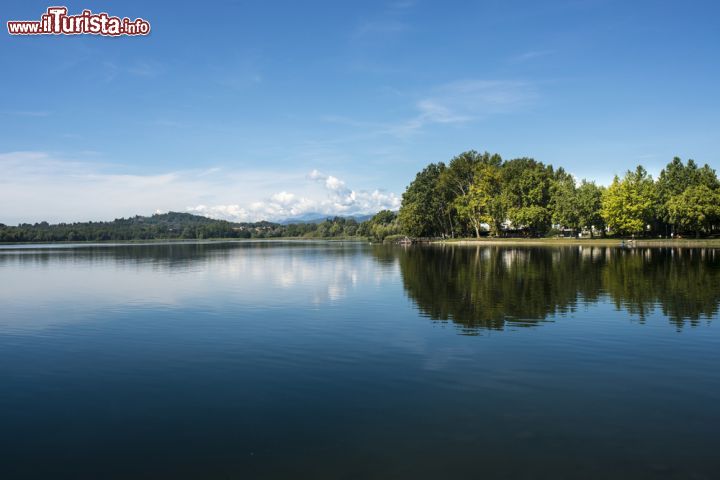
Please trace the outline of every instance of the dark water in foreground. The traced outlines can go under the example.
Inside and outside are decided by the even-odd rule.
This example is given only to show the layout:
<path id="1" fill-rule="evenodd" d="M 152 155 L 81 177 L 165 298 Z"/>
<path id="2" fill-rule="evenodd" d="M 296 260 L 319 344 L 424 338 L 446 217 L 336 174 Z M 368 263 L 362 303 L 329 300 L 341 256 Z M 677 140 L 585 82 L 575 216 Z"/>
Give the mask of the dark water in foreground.
<path id="1" fill-rule="evenodd" d="M 333 243 L 241 243 L 0 250 L 0 478 L 253 478 L 364 479 L 589 478 L 720 479 L 720 250 L 578 248 L 403 248 Z"/>

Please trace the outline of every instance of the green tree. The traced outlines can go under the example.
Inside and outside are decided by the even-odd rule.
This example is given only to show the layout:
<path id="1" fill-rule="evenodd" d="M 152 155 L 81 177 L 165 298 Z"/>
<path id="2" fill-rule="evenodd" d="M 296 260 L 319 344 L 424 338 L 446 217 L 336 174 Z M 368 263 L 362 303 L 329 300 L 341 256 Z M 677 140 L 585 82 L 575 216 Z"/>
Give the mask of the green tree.
<path id="1" fill-rule="evenodd" d="M 551 189 L 550 209 L 553 223 L 575 230 L 581 227 L 579 219 L 577 190 L 574 178 L 562 169 L 558 169 L 552 182 Z"/>
<path id="2" fill-rule="evenodd" d="M 702 231 L 710 231 L 713 224 L 717 222 L 720 217 L 720 194 L 717 189 L 712 189 L 706 185 L 698 185 L 687 188 L 683 193 L 671 198 L 667 203 L 668 218 L 669 222 L 680 227 L 684 231 L 694 231 L 698 237 Z"/>
<path id="3" fill-rule="evenodd" d="M 532 233 L 540 233 L 548 229 L 551 219 L 549 204 L 551 193 L 551 184 L 553 176 L 553 168 L 529 158 L 519 158 L 504 163 L 502 170 L 502 192 L 504 209 L 508 218 L 516 228 L 527 229 Z"/>
<path id="4" fill-rule="evenodd" d="M 476 178 L 477 167 L 482 164 L 492 165 L 498 167 L 502 164 L 502 160 L 500 156 L 496 154 L 490 154 L 487 152 L 480 154 L 473 150 L 462 153 L 455 157 L 449 162 L 446 180 L 448 184 L 455 192 L 456 196 L 464 195 L 468 193 Z"/>
<path id="5" fill-rule="evenodd" d="M 593 230 L 604 232 L 605 223 L 601 214 L 602 203 L 602 199 L 604 188 L 597 186 L 594 182 L 590 182 L 583 180 L 576 191 L 576 203 L 578 223 L 579 227 L 589 229 L 591 237 L 593 236 Z"/>
<path id="6" fill-rule="evenodd" d="M 633 234 L 640 234 L 646 230 L 646 226 L 653 220 L 657 204 L 655 186 L 652 178 L 642 166 L 638 166 L 635 171 L 627 171 L 625 176 L 621 181 L 616 175 L 610 187 L 605 191 L 602 200 L 602 216 L 606 223 L 613 231 L 622 235 Z"/>
<path id="7" fill-rule="evenodd" d="M 362 223 L 358 229 L 358 234 L 366 236 L 376 241 L 383 241 L 385 237 L 400 233 L 400 227 L 397 220 L 397 214 L 389 210 L 384 210 L 379 212 L 369 220 Z"/>
<path id="8" fill-rule="evenodd" d="M 698 186 L 705 186 L 712 190 L 720 188 L 720 184 L 714 170 L 706 164 L 700 169 L 691 158 L 685 165 L 679 157 L 675 157 L 660 173 L 657 183 L 657 189 L 659 204 L 658 212 L 660 219 L 667 224 L 672 225 L 674 230 L 680 225 L 679 217 L 670 213 L 671 201 L 677 208 L 677 198 L 690 188 Z"/>
<path id="9" fill-rule="evenodd" d="M 495 230 L 492 226 L 497 224 L 500 188 L 500 171 L 498 167 L 490 163 L 481 163 L 476 166 L 473 181 L 465 194 L 456 197 L 454 204 L 460 218 L 470 224 L 474 231 L 477 238 L 480 238 L 480 229 L 482 224 L 488 224 Z"/>
<path id="10" fill-rule="evenodd" d="M 445 171 L 445 166 L 442 162 L 438 164 L 431 164 L 417 174 L 415 179 L 407 188 L 402 197 L 402 202 L 398 217 L 399 224 L 406 234 L 416 237 L 429 237 L 445 231 L 445 202 L 439 191 L 441 174 Z"/>

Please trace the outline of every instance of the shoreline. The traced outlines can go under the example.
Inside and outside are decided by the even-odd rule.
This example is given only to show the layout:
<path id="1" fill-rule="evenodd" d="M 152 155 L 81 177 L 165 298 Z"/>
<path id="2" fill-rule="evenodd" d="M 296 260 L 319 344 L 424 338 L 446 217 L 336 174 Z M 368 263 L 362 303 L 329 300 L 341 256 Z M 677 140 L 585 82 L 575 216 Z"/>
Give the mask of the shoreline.
<path id="1" fill-rule="evenodd" d="M 720 248 L 720 238 L 714 239 L 640 239 L 632 241 L 628 239 L 616 238 L 597 238 L 591 239 L 559 238 L 457 238 L 456 239 L 434 240 L 417 244 L 422 245 L 472 246 L 525 246 L 548 247 L 592 246 L 603 247 L 619 247 L 622 241 L 628 248 L 649 247 Z M 136 240 L 80 241 L 34 242 L 0 242 L 0 248 L 14 247 L 53 246 L 108 246 L 174 244 L 252 243 L 269 242 L 285 242 L 312 243 L 317 242 L 338 243 L 342 242 L 357 243 L 368 243 L 369 239 L 357 237 L 339 238 L 314 238 L 292 237 L 258 238 L 242 239 L 230 238 L 192 239 L 158 239 Z M 369 242 L 375 245 L 392 245 L 395 243 Z"/>
<path id="2" fill-rule="evenodd" d="M 590 246 L 619 247 L 624 240 L 626 247 L 671 247 L 720 248 L 720 239 L 640 239 L 632 240 L 620 238 L 600 238 L 588 239 L 566 238 L 498 238 L 486 239 L 465 238 L 461 239 L 438 240 L 430 243 L 437 245 L 490 246 Z"/>
<path id="3" fill-rule="evenodd" d="M 285 241 L 292 242 L 358 242 L 366 243 L 366 239 L 352 237 L 348 238 L 331 237 L 327 238 L 280 237 L 270 238 L 237 238 L 230 237 L 226 238 L 190 239 L 153 239 L 139 240 L 99 240 L 77 241 L 58 241 L 36 242 L 0 242 L 0 248 L 17 246 L 27 247 L 38 246 L 118 246 L 168 244 L 200 244 L 223 243 L 242 243 L 265 242 L 281 242 Z"/>

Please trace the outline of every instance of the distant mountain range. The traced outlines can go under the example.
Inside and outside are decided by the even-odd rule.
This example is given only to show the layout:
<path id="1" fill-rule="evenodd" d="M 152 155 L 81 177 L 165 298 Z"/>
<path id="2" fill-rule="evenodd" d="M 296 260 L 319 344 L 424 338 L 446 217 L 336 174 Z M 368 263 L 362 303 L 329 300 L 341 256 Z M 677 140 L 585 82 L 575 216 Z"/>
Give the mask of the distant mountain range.
<path id="1" fill-rule="evenodd" d="M 282 225 L 285 225 L 301 223 L 309 223 L 313 224 L 322 223 L 323 221 L 337 217 L 348 219 L 355 219 L 359 224 L 372 218 L 373 214 L 365 214 L 347 215 L 349 216 L 324 214 L 316 212 L 311 212 L 309 213 L 303 214 L 275 221 L 274 223 L 278 223 Z"/>

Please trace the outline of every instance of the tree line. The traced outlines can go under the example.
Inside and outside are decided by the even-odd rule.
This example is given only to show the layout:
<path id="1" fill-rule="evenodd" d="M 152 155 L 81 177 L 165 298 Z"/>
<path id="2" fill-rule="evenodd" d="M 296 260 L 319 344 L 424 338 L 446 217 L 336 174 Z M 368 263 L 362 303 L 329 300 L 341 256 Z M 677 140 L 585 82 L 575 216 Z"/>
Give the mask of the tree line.
<path id="1" fill-rule="evenodd" d="M 519 158 L 505 161 L 499 155 L 469 151 L 456 156 L 448 163 L 432 163 L 419 172 L 405 191 L 397 220 L 401 232 L 414 237 L 503 236 L 511 235 L 538 236 L 564 232 L 574 235 L 583 231 L 590 235 L 651 236 L 689 235 L 711 235 L 720 225 L 720 183 L 714 170 L 707 165 L 700 167 L 692 160 L 685 162 L 676 157 L 662 171 L 655 181 L 642 166 L 628 170 L 622 178 L 617 176 L 607 188 L 586 180 L 578 181 L 562 168 L 556 168 L 530 158 Z"/>
<path id="2" fill-rule="evenodd" d="M 265 221 L 237 223 L 177 212 L 117 219 L 105 222 L 85 222 L 50 224 L 46 221 L 30 224 L 26 223 L 15 226 L 0 225 L 0 242 L 44 242 L 123 241 L 165 239 L 169 240 L 230 238 L 235 239 L 298 238 L 356 238 L 361 237 L 381 241 L 389 234 L 397 233 L 396 213 L 388 211 L 381 211 L 368 221 L 360 222 L 354 219 L 336 216 L 317 223 L 300 223 L 285 225 Z"/>
<path id="3" fill-rule="evenodd" d="M 87 222 L 51 224 L 44 222 L 14 226 L 0 225 L 0 242 L 111 241 L 164 239 L 261 238 L 367 238 L 373 241 L 394 240 L 397 236 L 448 238 L 489 235 L 496 236 L 524 236 L 573 235 L 583 232 L 590 236 L 597 235 L 641 236 L 714 235 L 720 227 L 720 183 L 715 171 L 707 165 L 700 167 L 692 160 L 684 162 L 676 156 L 662 171 L 655 181 L 642 166 L 628 170 L 622 178 L 617 176 L 607 188 L 586 180 L 578 181 L 562 168 L 556 168 L 530 158 L 503 160 L 499 155 L 469 151 L 455 157 L 448 163 L 432 163 L 419 172 L 404 192 L 399 213 L 383 210 L 364 222 L 338 216 L 316 223 L 298 223 L 286 225 L 264 221 L 237 223 L 178 212 L 117 219 L 110 222 Z"/>

